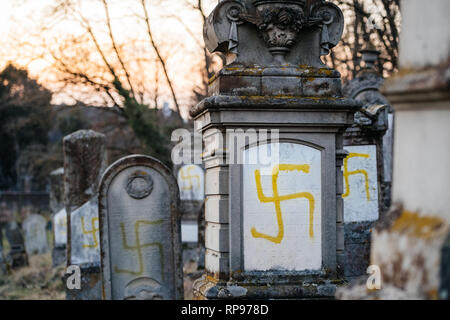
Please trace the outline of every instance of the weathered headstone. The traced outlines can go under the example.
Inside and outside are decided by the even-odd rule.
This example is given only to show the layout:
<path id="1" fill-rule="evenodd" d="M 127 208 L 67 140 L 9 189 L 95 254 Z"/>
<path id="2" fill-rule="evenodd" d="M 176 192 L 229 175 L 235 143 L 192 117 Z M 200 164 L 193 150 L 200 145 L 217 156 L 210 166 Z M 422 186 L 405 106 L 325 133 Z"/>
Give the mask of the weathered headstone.
<path id="1" fill-rule="evenodd" d="M 98 206 L 98 197 L 96 196 L 73 212 L 71 218 L 71 226 L 72 230 L 71 237 L 71 263 L 75 265 L 87 265 L 91 264 L 98 265 L 100 264 L 100 252 Z"/>
<path id="2" fill-rule="evenodd" d="M 207 97 L 190 111 L 196 122 L 196 129 L 202 132 L 207 149 L 203 155 L 205 167 L 205 214 L 206 220 L 205 243 L 205 276 L 194 284 L 194 296 L 199 299 L 332 297 L 336 286 L 341 281 L 344 252 L 342 163 L 346 153 L 343 149 L 343 132 L 353 121 L 353 114 L 361 105 L 342 96 L 340 73 L 324 65 L 321 59 L 339 42 L 343 32 L 344 20 L 341 10 L 329 1 L 299 1 L 227 0 L 219 3 L 207 20 L 204 29 L 205 43 L 210 52 L 222 52 L 226 57 L 227 64 L 211 80 Z M 210 139 L 224 142 L 220 145 L 210 144 Z M 267 161 L 262 161 L 260 155 L 270 155 Z M 238 160 L 254 158 L 255 162 Z M 238 146 L 233 138 L 244 143 Z"/>
<path id="3" fill-rule="evenodd" d="M 50 197 L 50 202 L 49 206 L 52 213 L 54 214 L 60 211 L 64 206 L 64 168 L 58 168 L 50 173 L 50 192 L 49 199 Z"/>
<path id="4" fill-rule="evenodd" d="M 179 193 L 176 180 L 167 167 L 154 158 L 140 155 L 134 155 L 120 159 L 108 168 L 102 178 L 99 196 L 99 207 L 101 250 L 103 298 L 116 300 L 131 299 L 183 299 L 183 276 L 181 262 L 181 235 L 180 216 L 178 211 L 179 201 Z"/>
<path id="5" fill-rule="evenodd" d="M 8 242 L 9 242 L 10 248 L 8 255 L 5 258 L 7 262 L 6 262 L 12 269 L 17 268 L 28 265 L 28 257 L 25 248 L 23 236 L 20 229 L 18 223 L 14 219 L 14 215 L 5 202 L 2 202 L 0 206 L 0 242 L 3 241 L 3 233 L 4 233 Z"/>
<path id="6" fill-rule="evenodd" d="M 67 215 L 64 206 L 64 168 L 60 168 L 50 172 L 50 207 L 52 214 L 53 245 L 52 254 L 52 265 L 55 267 L 66 262 L 67 226 Z"/>
<path id="7" fill-rule="evenodd" d="M 203 202 L 204 198 L 204 173 L 202 168 L 197 165 L 192 164 L 188 165 L 185 165 L 180 168 L 178 172 L 178 182 L 180 190 L 180 201 L 198 201 Z"/>
<path id="8" fill-rule="evenodd" d="M 344 88 L 344 94 L 350 98 L 362 103 L 363 107 L 355 115 L 355 120 L 353 126 L 345 131 L 344 138 L 344 149 L 350 154 L 345 158 L 343 167 L 344 183 L 344 217 L 345 239 L 345 276 L 350 279 L 358 276 L 365 275 L 370 259 L 370 245 L 371 231 L 375 223 L 388 209 L 390 201 L 390 183 L 385 184 L 385 167 L 387 160 L 392 159 L 392 141 L 384 141 L 384 136 L 389 127 L 389 115 L 392 109 L 387 100 L 379 91 L 384 80 L 374 67 L 380 53 L 368 39 L 368 45 L 361 50 L 363 65 L 356 78 L 350 81 Z"/>
<path id="9" fill-rule="evenodd" d="M 54 246 L 57 248 L 64 248 L 65 250 L 67 243 L 67 214 L 65 209 L 64 208 L 59 211 L 59 212 L 55 214 L 53 218 L 54 232 Z M 55 264 L 59 266 L 60 263 Z"/>
<path id="10" fill-rule="evenodd" d="M 196 262 L 199 267 L 203 267 L 203 261 L 199 261 L 203 258 L 202 252 L 204 251 L 203 242 L 199 240 L 204 232 L 202 222 L 203 218 L 204 198 L 204 171 L 201 166 L 193 164 L 186 164 L 179 167 L 177 177 L 178 184 L 180 192 L 180 209 L 182 222 L 181 226 L 182 242 L 185 243 L 183 250 L 183 263 L 185 264 L 191 261 Z"/>
<path id="11" fill-rule="evenodd" d="M 96 300 L 101 299 L 100 267 L 98 253 L 98 248 L 91 248 L 98 245 L 96 234 L 98 214 L 95 203 L 95 199 L 102 174 L 107 164 L 105 135 L 89 130 L 81 130 L 67 136 L 63 139 L 64 153 L 64 201 L 67 214 L 68 233 L 67 248 L 67 266 L 79 265 L 81 270 L 81 289 L 67 289 L 67 299 L 74 300 Z M 89 243 L 85 243 L 85 236 L 94 236 Z M 81 260 L 85 262 L 78 264 Z"/>
<path id="12" fill-rule="evenodd" d="M 22 227 L 24 232 L 25 240 L 25 245 L 26 251 L 28 255 L 45 254 L 48 250 L 48 244 L 46 228 L 47 223 L 45 219 L 40 215 L 32 214 L 23 222 Z"/>

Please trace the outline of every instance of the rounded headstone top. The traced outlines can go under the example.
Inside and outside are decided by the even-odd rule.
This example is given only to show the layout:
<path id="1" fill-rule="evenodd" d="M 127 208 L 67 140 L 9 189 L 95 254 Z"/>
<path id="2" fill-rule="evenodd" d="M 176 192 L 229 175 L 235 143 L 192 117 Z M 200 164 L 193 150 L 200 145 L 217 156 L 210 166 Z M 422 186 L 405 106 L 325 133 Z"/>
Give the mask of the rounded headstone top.
<path id="1" fill-rule="evenodd" d="M 63 175 L 64 173 L 64 168 L 62 167 L 60 168 L 59 168 L 55 170 L 50 173 L 51 176 Z"/>
<path id="2" fill-rule="evenodd" d="M 75 132 L 64 137 L 64 141 L 72 141 L 85 140 L 100 139 L 104 139 L 107 137 L 103 134 L 92 130 L 79 130 Z"/>

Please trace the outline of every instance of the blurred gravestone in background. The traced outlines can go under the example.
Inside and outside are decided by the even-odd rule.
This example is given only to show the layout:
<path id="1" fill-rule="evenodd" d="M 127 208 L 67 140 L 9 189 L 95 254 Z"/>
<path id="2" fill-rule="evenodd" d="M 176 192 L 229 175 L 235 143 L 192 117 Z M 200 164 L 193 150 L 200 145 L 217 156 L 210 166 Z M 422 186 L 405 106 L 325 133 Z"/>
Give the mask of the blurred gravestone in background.
<path id="1" fill-rule="evenodd" d="M 14 219 L 14 216 L 12 210 L 8 208 L 7 204 L 3 201 L 0 205 L 0 242 L 4 241 L 3 240 L 3 235 L 5 235 L 8 242 L 10 246 L 9 252 L 6 257 L 4 255 L 4 262 L 12 268 L 17 268 L 22 267 L 28 265 L 28 258 L 27 254 L 25 250 L 24 239 L 18 224 Z M 3 254 L 6 255 L 6 252 Z"/>
<path id="2" fill-rule="evenodd" d="M 344 135 L 344 149 L 349 153 L 344 160 L 343 172 L 344 178 L 344 217 L 345 239 L 345 276 L 350 279 L 365 274 L 370 261 L 370 249 L 371 231 L 376 222 L 388 209 L 390 202 L 390 177 L 391 167 L 385 168 L 385 159 L 392 159 L 392 141 L 385 140 L 384 136 L 389 127 L 392 108 L 387 100 L 379 91 L 384 79 L 378 72 L 375 66 L 380 54 L 368 38 L 366 47 L 361 50 L 363 65 L 356 78 L 350 81 L 344 88 L 344 93 L 347 97 L 361 102 L 363 106 L 355 115 L 355 121 L 351 128 L 347 129 Z"/>
<path id="3" fill-rule="evenodd" d="M 46 226 L 47 222 L 42 216 L 36 214 L 32 214 L 22 223 L 22 228 L 24 232 L 25 241 L 25 245 L 26 251 L 28 255 L 45 254 L 48 250 L 48 243 L 46 230 Z"/>
<path id="4" fill-rule="evenodd" d="M 67 224 L 67 216 L 64 207 L 64 168 L 58 168 L 50 173 L 50 208 L 52 215 L 52 230 L 53 238 L 52 259 L 52 263 L 54 267 L 62 264 L 66 262 Z"/>
<path id="5" fill-rule="evenodd" d="M 85 211 L 83 205 L 89 206 L 89 202 L 96 197 L 101 176 L 107 164 L 105 145 L 105 135 L 89 130 L 80 130 L 67 136 L 63 139 L 64 153 L 64 202 L 67 214 L 67 267 L 76 264 L 73 260 L 74 255 L 80 254 L 80 250 L 95 250 L 94 254 L 85 255 L 85 258 L 94 260 L 80 263 L 81 273 L 81 289 L 66 289 L 68 300 L 96 300 L 101 298 L 99 258 L 94 255 L 98 250 L 90 246 L 98 247 L 95 228 L 98 213 L 95 204 L 92 210 Z M 93 239 L 87 240 L 85 236 L 91 237 L 92 234 Z M 79 256 L 75 256 L 75 260 L 81 261 Z M 89 226 L 79 224 L 89 222 Z M 76 251 L 71 251 L 73 246 Z M 79 210 L 80 206 L 84 210 Z"/>
<path id="6" fill-rule="evenodd" d="M 179 193 L 176 181 L 169 169 L 156 159 L 147 156 L 133 155 L 121 159 L 110 166 L 103 175 L 99 193 L 99 215 L 100 221 L 103 298 L 116 300 L 131 299 L 145 300 L 160 299 L 183 299 L 183 275 L 181 263 L 181 235 L 180 216 L 178 211 L 179 203 Z"/>

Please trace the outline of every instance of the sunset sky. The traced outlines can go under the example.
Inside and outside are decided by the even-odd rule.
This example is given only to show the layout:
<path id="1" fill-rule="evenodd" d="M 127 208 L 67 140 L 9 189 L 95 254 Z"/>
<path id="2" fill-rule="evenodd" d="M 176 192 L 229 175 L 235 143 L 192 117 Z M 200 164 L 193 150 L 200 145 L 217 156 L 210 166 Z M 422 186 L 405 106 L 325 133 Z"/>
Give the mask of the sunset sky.
<path id="1" fill-rule="evenodd" d="M 55 72 L 52 68 L 52 58 L 42 45 L 43 41 L 50 47 L 65 38 L 82 36 L 85 32 L 78 22 L 71 19 L 56 21 L 50 18 L 51 7 L 55 5 L 56 1 L 48 0 L 0 0 L 0 69 L 10 61 L 29 70 L 31 75 L 50 88 L 59 88 L 55 83 Z M 147 2 L 154 36 L 167 60 L 169 73 L 174 80 L 178 95 L 181 102 L 186 102 L 194 85 L 198 85 L 201 81 L 195 69 L 201 62 L 203 53 L 199 44 L 203 44 L 202 33 L 202 21 L 199 13 L 191 8 L 186 3 L 190 0 L 151 0 Z M 122 46 L 125 53 L 129 52 L 153 59 L 153 51 L 149 45 L 146 30 L 144 25 L 137 15 L 144 16 L 139 0 L 108 0 L 112 25 L 117 42 Z M 111 48 L 105 23 L 105 10 L 100 0 L 75 0 L 79 5 L 81 14 L 91 22 L 96 36 L 106 51 Z M 142 80 L 149 83 L 154 79 L 154 62 L 146 64 L 145 70 L 137 70 L 143 73 Z M 74 103 L 65 89 L 54 96 L 54 103 Z M 209 14 L 218 0 L 204 0 L 204 11 Z M 171 103 L 170 97 L 163 87 L 162 99 Z"/>

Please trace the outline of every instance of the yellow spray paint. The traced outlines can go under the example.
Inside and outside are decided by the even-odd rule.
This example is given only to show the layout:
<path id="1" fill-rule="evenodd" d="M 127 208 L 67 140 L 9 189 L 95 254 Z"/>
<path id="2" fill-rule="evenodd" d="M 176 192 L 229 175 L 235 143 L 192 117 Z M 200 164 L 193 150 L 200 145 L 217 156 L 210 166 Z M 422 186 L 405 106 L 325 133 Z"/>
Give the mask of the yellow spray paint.
<path id="1" fill-rule="evenodd" d="M 144 269 L 143 254 L 142 249 L 153 246 L 157 247 L 159 249 L 161 269 L 161 281 L 164 281 L 164 276 L 163 269 L 164 271 L 163 249 L 163 245 L 159 242 L 154 242 L 141 244 L 140 235 L 140 225 L 155 225 L 162 224 L 164 220 L 160 220 L 152 221 L 140 220 L 136 221 L 134 227 L 135 241 L 136 245 L 134 246 L 129 245 L 127 241 L 127 237 L 124 223 L 121 223 L 122 244 L 125 250 L 132 250 L 137 252 L 138 258 L 139 269 L 136 271 L 124 269 L 119 269 L 116 265 L 114 269 L 116 273 L 122 273 L 129 274 L 135 276 L 140 276 L 144 274 Z"/>
<path id="2" fill-rule="evenodd" d="M 67 232 L 67 218 L 66 214 L 63 218 L 58 221 L 59 230 L 60 232 L 58 233 L 62 236 L 66 236 Z"/>
<path id="3" fill-rule="evenodd" d="M 82 234 L 87 235 L 92 235 L 93 240 L 94 244 L 90 245 L 91 244 L 83 244 L 83 248 L 97 248 L 99 247 L 98 234 L 99 229 L 98 226 L 98 222 L 99 218 L 97 217 L 92 218 L 91 222 L 92 224 L 92 228 L 90 231 L 86 230 L 85 222 L 84 217 L 81 217 Z M 97 221 L 97 225 L 96 227 L 96 223 Z"/>
<path id="4" fill-rule="evenodd" d="M 368 174 L 366 170 L 360 170 L 348 171 L 348 160 L 351 158 L 360 157 L 368 159 L 370 156 L 369 154 L 351 153 L 344 159 L 344 173 L 343 173 L 345 185 L 346 192 L 342 195 L 343 198 L 347 197 L 350 195 L 350 191 L 349 176 L 358 174 L 362 174 L 364 176 L 365 180 L 365 189 L 367 201 L 370 201 L 369 183 L 369 179 Z"/>
<path id="5" fill-rule="evenodd" d="M 280 244 L 284 237 L 284 227 L 281 208 L 281 201 L 285 201 L 294 199 L 305 198 L 309 201 L 309 234 L 310 238 L 314 238 L 313 222 L 314 216 L 315 200 L 312 194 L 307 192 L 304 192 L 280 196 L 278 192 L 278 177 L 280 171 L 297 171 L 307 173 L 311 170 L 309 165 L 281 164 L 275 166 L 272 171 L 272 183 L 273 197 L 268 197 L 264 195 L 262 187 L 260 170 L 255 170 L 255 175 L 256 187 L 259 200 L 263 203 L 269 203 L 274 202 L 278 227 L 278 234 L 274 236 L 269 235 L 258 232 L 255 227 L 252 227 L 251 232 L 252 236 L 256 238 L 263 238 L 276 244 Z"/>
<path id="6" fill-rule="evenodd" d="M 181 178 L 183 181 L 187 181 L 187 185 L 183 184 L 182 190 L 192 190 L 194 186 L 193 181 L 193 179 L 196 183 L 196 188 L 200 187 L 200 179 L 199 175 L 191 175 L 191 171 L 195 169 L 196 167 L 192 165 L 190 166 L 181 168 L 180 170 L 180 174 Z"/>

